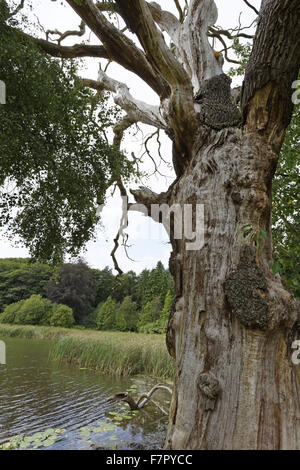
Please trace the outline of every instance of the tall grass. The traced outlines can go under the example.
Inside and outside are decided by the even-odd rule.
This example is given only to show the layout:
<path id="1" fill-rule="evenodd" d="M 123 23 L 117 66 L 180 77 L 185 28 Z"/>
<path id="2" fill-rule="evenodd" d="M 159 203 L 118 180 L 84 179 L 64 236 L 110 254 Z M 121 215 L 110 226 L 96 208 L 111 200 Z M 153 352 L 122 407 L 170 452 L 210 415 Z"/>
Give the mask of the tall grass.
<path id="1" fill-rule="evenodd" d="M 174 373 L 174 361 L 169 355 L 166 348 L 164 335 L 156 335 L 114 332 L 107 332 L 88 330 L 77 330 L 49 327 L 6 325 L 0 324 L 0 336 L 8 336 L 55 340 L 49 356 L 57 360 L 66 361 L 79 366 L 97 370 L 103 373 L 127 376 L 141 374 L 164 378 L 172 377 Z"/>

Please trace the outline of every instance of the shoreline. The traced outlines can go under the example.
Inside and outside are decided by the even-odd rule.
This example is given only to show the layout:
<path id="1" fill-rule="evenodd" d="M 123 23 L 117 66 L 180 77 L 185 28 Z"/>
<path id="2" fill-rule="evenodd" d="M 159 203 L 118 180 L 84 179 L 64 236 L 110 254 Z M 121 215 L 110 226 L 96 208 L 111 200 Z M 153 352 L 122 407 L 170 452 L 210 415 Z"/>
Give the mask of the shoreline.
<path id="1" fill-rule="evenodd" d="M 159 335 L 125 332 L 114 332 L 106 331 L 72 329 L 44 326 L 0 324 L 0 338 L 10 337 L 15 338 L 49 340 L 54 342 L 50 352 L 50 358 L 55 360 L 68 362 L 79 367 L 84 367 L 110 375 L 127 376 L 145 375 L 163 379 L 173 379 L 175 368 L 175 362 L 169 355 L 165 343 L 165 335 Z"/>

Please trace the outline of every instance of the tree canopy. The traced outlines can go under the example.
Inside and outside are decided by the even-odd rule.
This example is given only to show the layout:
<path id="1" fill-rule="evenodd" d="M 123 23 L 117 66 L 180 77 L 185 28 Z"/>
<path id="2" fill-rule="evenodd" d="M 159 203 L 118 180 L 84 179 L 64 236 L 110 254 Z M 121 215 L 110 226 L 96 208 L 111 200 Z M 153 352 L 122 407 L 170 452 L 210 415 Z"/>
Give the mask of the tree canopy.
<path id="1" fill-rule="evenodd" d="M 104 131 L 115 123 L 118 112 L 107 105 L 107 98 L 90 91 L 78 77 L 78 64 L 73 61 L 63 62 L 50 58 L 26 35 L 16 28 L 22 26 L 10 17 L 6 1 L 2 0 L 0 4 L 0 78 L 6 85 L 6 105 L 0 107 L 0 152 L 1 156 L 0 165 L 0 222 L 2 227 L 7 227 L 10 235 L 20 237 L 35 258 L 55 262 L 61 261 L 66 253 L 77 254 L 88 240 L 92 238 L 99 219 L 96 213 L 98 205 L 104 202 L 107 188 L 121 176 L 127 178 L 132 168 L 132 163 L 116 149 L 108 144 Z"/>

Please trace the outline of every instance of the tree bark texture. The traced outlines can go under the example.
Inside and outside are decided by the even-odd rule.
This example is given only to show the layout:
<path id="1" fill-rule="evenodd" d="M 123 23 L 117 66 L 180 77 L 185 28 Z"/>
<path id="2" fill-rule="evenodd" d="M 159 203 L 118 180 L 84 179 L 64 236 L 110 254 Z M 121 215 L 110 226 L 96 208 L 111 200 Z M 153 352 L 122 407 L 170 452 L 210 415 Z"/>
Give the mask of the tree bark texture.
<path id="1" fill-rule="evenodd" d="M 210 130 L 195 143 L 193 156 L 184 174 L 173 188 L 169 203 L 192 204 L 205 204 L 205 245 L 200 251 L 186 251 L 184 240 L 172 240 L 173 250 L 170 261 L 170 268 L 176 281 L 176 296 L 169 324 L 167 343 L 170 352 L 176 359 L 176 375 L 170 415 L 169 427 L 165 449 L 300 449 L 299 422 L 299 366 L 293 365 L 291 359 L 291 342 L 298 337 L 294 327 L 300 307 L 291 294 L 285 291 L 280 279 L 270 273 L 269 265 L 271 258 L 271 180 L 278 157 L 266 140 L 242 129 L 232 128 L 216 132 Z M 268 234 L 257 248 L 250 236 L 246 237 L 244 227 L 251 225 L 254 234 L 263 228 Z"/>

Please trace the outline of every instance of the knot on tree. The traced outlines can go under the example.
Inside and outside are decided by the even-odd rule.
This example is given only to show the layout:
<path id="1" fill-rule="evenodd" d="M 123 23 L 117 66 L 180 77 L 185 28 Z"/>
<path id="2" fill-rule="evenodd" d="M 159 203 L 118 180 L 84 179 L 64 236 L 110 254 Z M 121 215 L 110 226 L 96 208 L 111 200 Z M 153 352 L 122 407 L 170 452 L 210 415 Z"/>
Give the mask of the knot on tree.
<path id="1" fill-rule="evenodd" d="M 204 373 L 200 374 L 198 381 L 198 385 L 201 391 L 205 398 L 205 410 L 213 410 L 215 406 L 215 403 L 219 395 L 221 390 L 220 385 L 218 380 L 212 373 L 208 372 L 209 373 Z"/>
<path id="2" fill-rule="evenodd" d="M 238 127 L 241 123 L 241 113 L 233 102 L 231 94 L 231 88 L 230 86 L 231 80 L 226 74 L 221 74 L 204 81 L 204 84 L 195 96 L 195 101 L 199 104 L 200 108 L 197 115 L 202 124 L 206 125 L 214 129 L 219 130 L 230 127 Z"/>
<path id="3" fill-rule="evenodd" d="M 261 329 L 263 330 L 268 327 L 268 304 L 258 291 L 258 289 L 265 291 L 267 288 L 267 282 L 261 269 L 256 264 L 255 255 L 256 257 L 256 248 L 252 246 L 245 246 L 241 254 L 239 263 L 236 270 L 229 277 L 225 282 L 225 293 L 229 304 L 232 311 L 245 327 Z"/>

